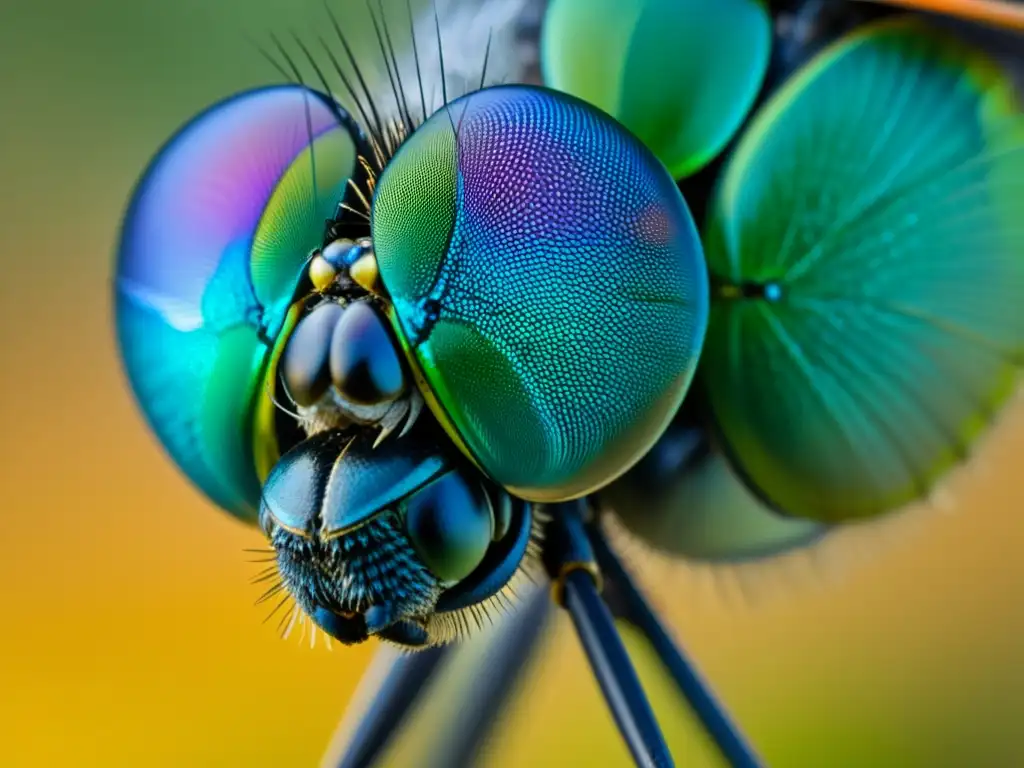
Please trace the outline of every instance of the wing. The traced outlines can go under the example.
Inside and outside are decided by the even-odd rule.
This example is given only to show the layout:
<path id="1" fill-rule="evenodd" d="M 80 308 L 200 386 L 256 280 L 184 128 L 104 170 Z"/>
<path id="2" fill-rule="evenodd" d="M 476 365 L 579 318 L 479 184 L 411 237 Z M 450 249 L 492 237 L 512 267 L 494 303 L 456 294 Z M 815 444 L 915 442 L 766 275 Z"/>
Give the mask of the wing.
<path id="1" fill-rule="evenodd" d="M 982 53 L 917 20 L 900 19 L 876 24 L 838 42 L 788 82 L 755 119 L 724 172 L 709 222 L 707 257 L 716 287 L 701 376 L 726 451 L 750 486 L 775 507 L 793 515 L 828 522 L 871 517 L 922 498 L 948 470 L 963 460 L 1014 388 L 1024 342 L 1024 115 L 1006 74 Z"/>
<path id="2" fill-rule="evenodd" d="M 718 154 L 741 126 L 760 89 L 769 62 L 772 20 L 764 3 L 757 0 L 552 0 L 545 18 L 542 43 L 542 65 L 545 83 L 592 103 L 618 119 L 653 151 L 677 179 L 695 173 Z"/>

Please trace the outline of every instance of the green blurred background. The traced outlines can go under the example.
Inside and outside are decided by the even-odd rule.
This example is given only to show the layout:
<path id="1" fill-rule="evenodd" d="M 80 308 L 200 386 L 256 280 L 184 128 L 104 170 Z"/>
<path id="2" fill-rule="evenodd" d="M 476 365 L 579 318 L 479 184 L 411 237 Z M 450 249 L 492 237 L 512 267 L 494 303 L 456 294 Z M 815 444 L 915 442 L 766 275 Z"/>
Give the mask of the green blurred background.
<path id="1" fill-rule="evenodd" d="M 259 535 L 215 510 L 183 481 L 144 427 L 125 386 L 115 351 L 110 316 L 110 269 L 122 207 L 138 173 L 161 142 L 188 116 L 233 91 L 276 78 L 246 37 L 267 40 L 270 30 L 315 34 L 326 19 L 317 0 L 90 0 L 6 0 L 0 7 L 0 176 L 3 213 L 0 219 L 0 474 L 3 492 L 0 516 L 0 766 L 316 766 L 374 648 L 339 649 L 281 640 L 252 603 L 259 591 L 247 582 L 257 570 L 242 549 L 262 544 Z M 895 529 L 741 577 L 679 568 L 647 582 L 677 630 L 772 766 L 975 766 L 1024 764 L 1018 725 L 1024 713 L 1024 482 L 1024 413 L 1015 406 L 973 465 L 950 484 L 956 514 L 924 514 Z M 488 766 L 628 765 L 628 760 L 566 621 L 560 617 L 557 633 L 487 755 Z M 654 670 L 647 668 L 663 725 L 680 766 L 716 765 L 714 755 Z M 851 552 L 874 555 L 832 578 L 834 560 Z M 340 2 L 341 14 L 358 38 L 366 17 Z"/>

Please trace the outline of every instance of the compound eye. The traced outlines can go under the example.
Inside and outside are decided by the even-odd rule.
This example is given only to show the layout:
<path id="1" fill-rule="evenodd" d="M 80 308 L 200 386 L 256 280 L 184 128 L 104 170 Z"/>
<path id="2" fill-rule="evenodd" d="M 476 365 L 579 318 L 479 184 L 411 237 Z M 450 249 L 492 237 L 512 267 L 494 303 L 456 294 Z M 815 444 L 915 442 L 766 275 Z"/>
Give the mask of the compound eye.
<path id="1" fill-rule="evenodd" d="M 439 580 L 450 583 L 459 582 L 471 574 L 483 560 L 491 543 L 494 525 L 491 506 L 480 484 L 469 481 L 457 472 L 450 472 L 421 489 L 409 498 L 406 509 L 406 532 L 413 546 L 423 562 Z"/>
<path id="2" fill-rule="evenodd" d="M 375 185 L 371 227 L 377 268 L 388 298 L 388 317 L 403 346 L 433 415 L 462 451 L 496 484 L 518 498 L 546 504 L 591 494 L 625 472 L 650 449 L 682 401 L 696 369 L 708 320 L 708 272 L 697 227 L 674 181 L 647 148 L 607 114 L 556 91 L 525 86 L 497 87 L 475 92 L 458 106 L 458 129 L 441 109 L 403 143 Z M 629 167 L 628 182 L 618 171 Z"/>
<path id="3" fill-rule="evenodd" d="M 405 391 L 405 377 L 398 351 L 384 320 L 370 303 L 360 301 L 348 305 L 334 328 L 330 346 L 330 376 L 339 393 L 349 402 L 360 405 L 375 405 L 396 400 Z"/>
<path id="4" fill-rule="evenodd" d="M 299 406 L 308 407 L 314 404 L 324 395 L 331 383 L 329 360 L 332 335 L 344 312 L 344 308 L 337 303 L 327 302 L 317 306 L 307 315 L 299 321 L 288 342 L 282 358 L 282 373 L 287 390 L 292 400 Z"/>

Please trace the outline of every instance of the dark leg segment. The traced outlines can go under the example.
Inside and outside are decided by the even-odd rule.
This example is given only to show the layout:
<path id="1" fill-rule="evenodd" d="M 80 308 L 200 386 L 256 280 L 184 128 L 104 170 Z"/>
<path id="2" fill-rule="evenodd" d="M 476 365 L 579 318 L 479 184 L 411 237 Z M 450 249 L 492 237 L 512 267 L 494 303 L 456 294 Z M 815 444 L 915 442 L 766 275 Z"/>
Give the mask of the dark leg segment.
<path id="1" fill-rule="evenodd" d="M 584 529 L 584 516 L 587 512 L 584 501 L 553 506 L 545 541 L 545 564 L 555 584 L 556 594 L 570 614 L 593 671 L 620 731 L 638 766 L 664 768 L 674 765 L 655 717 L 614 623 L 612 615 L 599 593 L 597 569 L 592 550 Z"/>
<path id="2" fill-rule="evenodd" d="M 441 663 L 449 651 L 447 647 L 433 647 L 422 651 L 402 655 L 395 659 L 378 691 L 336 764 L 338 768 L 369 768 L 381 757 L 408 716 L 422 692 L 441 667 Z"/>
<path id="3" fill-rule="evenodd" d="M 612 601 L 617 613 L 639 629 L 648 641 L 730 766 L 734 768 L 760 768 L 763 764 L 694 666 L 664 627 L 596 525 L 590 525 L 588 531 L 597 561 L 613 595 Z"/>
<path id="4" fill-rule="evenodd" d="M 450 728 L 433 752 L 428 763 L 433 768 L 470 768 L 495 726 L 499 724 L 504 707 L 516 691 L 517 684 L 540 646 L 552 613 L 550 597 L 544 589 L 535 588 L 516 611 L 503 619 L 500 628 L 476 664 L 477 672 L 470 683 L 459 691 L 457 707 L 449 718 Z"/>
<path id="5" fill-rule="evenodd" d="M 614 622 L 613 613 L 639 628 L 732 768 L 761 768 L 761 762 L 690 661 L 672 639 L 595 523 L 588 521 L 589 511 L 584 500 L 552 506 L 543 547 L 544 563 L 554 585 L 555 598 L 568 611 L 611 712 L 638 766 L 668 768 L 674 765 L 657 722 Z M 474 664 L 479 670 L 459 692 L 459 702 L 448 717 L 449 729 L 429 750 L 425 765 L 448 768 L 467 768 L 472 765 L 536 649 L 550 618 L 550 601 L 544 591 L 537 588 L 514 614 L 510 615 Z M 448 656 L 458 653 L 451 647 L 440 647 L 398 657 L 392 663 L 371 704 L 336 763 L 337 768 L 369 768 L 379 760 Z M 600 588 L 602 578 L 607 581 L 607 595 L 603 598 Z"/>

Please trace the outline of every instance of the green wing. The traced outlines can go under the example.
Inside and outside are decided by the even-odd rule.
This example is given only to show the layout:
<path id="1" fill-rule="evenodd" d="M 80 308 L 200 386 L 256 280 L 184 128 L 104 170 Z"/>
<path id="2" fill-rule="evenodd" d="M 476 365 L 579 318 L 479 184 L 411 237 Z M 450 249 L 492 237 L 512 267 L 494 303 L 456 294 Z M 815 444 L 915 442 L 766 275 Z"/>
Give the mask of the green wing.
<path id="1" fill-rule="evenodd" d="M 545 84 L 584 99 L 612 115 L 646 143 L 677 179 L 694 173 L 719 153 L 739 128 L 755 100 L 768 65 L 771 41 L 771 20 L 763 2 L 756 0 L 552 0 L 545 17 L 541 43 L 541 61 Z"/>
<path id="2" fill-rule="evenodd" d="M 827 522 L 869 517 L 919 499 L 964 456 L 1013 390 L 1024 346 L 1024 117 L 1009 80 L 985 55 L 918 21 L 902 19 L 879 24 L 846 38 L 822 54 L 783 88 L 757 117 L 725 171 L 709 221 L 707 256 L 715 290 L 701 373 L 725 447 L 742 475 L 781 511 Z"/>

